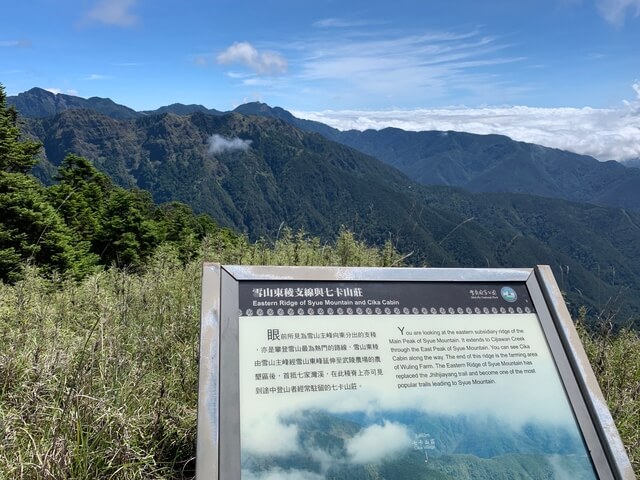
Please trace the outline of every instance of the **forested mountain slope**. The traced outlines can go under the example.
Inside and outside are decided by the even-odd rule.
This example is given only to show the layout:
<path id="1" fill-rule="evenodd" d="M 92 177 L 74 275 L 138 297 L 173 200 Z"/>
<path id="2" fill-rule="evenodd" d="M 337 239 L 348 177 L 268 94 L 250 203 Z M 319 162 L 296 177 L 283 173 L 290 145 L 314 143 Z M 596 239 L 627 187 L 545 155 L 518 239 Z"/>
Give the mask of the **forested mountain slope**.
<path id="1" fill-rule="evenodd" d="M 341 131 L 319 122 L 297 118 L 286 110 L 258 102 L 252 102 L 236 107 L 235 113 L 279 119 L 304 131 L 319 133 L 330 140 L 347 145 L 397 168 L 414 180 L 425 185 L 441 185 L 458 186 L 470 191 L 524 193 L 640 211 L 640 170 L 631 168 L 636 164 L 632 161 L 622 164 L 614 161 L 602 162 L 588 156 L 513 140 L 503 135 L 481 135 L 450 131 L 406 131 L 395 128 L 361 131 Z M 38 87 L 8 99 L 9 103 L 16 106 L 24 118 L 48 118 L 71 109 L 87 109 L 118 119 L 131 119 L 168 113 L 186 116 L 197 113 L 223 115 L 220 111 L 199 105 L 170 104 L 151 111 L 137 112 L 112 100 L 95 97 L 88 99 L 62 94 L 54 94 Z"/>
<path id="2" fill-rule="evenodd" d="M 640 216 L 630 211 L 515 194 L 475 194 L 452 188 L 422 186 L 374 158 L 313 133 L 304 132 L 279 119 L 242 115 L 237 113 L 215 116 L 197 113 L 185 117 L 173 114 L 153 115 L 131 120 L 119 120 L 87 110 L 70 110 L 48 119 L 29 120 L 25 130 L 42 141 L 46 157 L 42 165 L 56 166 L 68 152 L 85 156 L 120 184 L 149 190 L 157 203 L 176 199 L 192 206 L 195 211 L 208 213 L 222 224 L 256 237 L 275 238 L 281 225 L 302 229 L 328 239 L 345 226 L 373 245 L 390 240 L 417 265 L 450 266 L 524 266 L 540 263 L 553 265 L 572 303 L 598 310 L 613 307 L 622 323 L 640 309 Z"/>
<path id="3" fill-rule="evenodd" d="M 246 114 L 278 118 L 303 130 L 317 132 L 329 139 L 352 147 L 397 168 L 415 181 L 427 185 L 441 185 L 458 186 L 473 192 L 501 192 L 524 193 L 568 200 L 629 209 L 640 211 L 640 170 L 632 168 L 633 162 L 624 165 L 615 161 L 601 162 L 592 157 L 514 140 L 502 135 L 481 135 L 451 131 L 431 131 L 413 132 L 394 128 L 360 131 L 354 130 L 340 131 L 318 122 L 296 118 L 289 112 L 278 107 L 272 108 L 265 104 L 255 102 L 238 107 L 236 111 Z"/>

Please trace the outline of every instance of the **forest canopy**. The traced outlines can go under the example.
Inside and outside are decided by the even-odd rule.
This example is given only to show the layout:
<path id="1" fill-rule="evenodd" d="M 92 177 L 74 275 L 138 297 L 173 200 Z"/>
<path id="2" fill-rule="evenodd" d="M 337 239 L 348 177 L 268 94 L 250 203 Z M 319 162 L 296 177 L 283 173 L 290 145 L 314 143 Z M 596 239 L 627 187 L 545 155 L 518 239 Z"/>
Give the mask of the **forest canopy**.
<path id="1" fill-rule="evenodd" d="M 25 265 L 36 265 L 48 274 L 66 274 L 79 278 L 104 266 L 139 268 L 160 245 L 169 244 L 177 248 L 184 260 L 191 257 L 204 236 L 217 230 L 215 222 L 208 216 L 194 214 L 190 207 L 177 201 L 156 205 L 148 192 L 141 190 L 129 190 L 117 186 L 104 174 L 98 171 L 88 159 L 71 154 L 67 156 L 58 170 L 54 185 L 46 187 L 30 172 L 37 161 L 40 144 L 22 136 L 16 109 L 7 105 L 5 89 L 0 84 L 0 281 L 14 282 L 21 277 Z"/>

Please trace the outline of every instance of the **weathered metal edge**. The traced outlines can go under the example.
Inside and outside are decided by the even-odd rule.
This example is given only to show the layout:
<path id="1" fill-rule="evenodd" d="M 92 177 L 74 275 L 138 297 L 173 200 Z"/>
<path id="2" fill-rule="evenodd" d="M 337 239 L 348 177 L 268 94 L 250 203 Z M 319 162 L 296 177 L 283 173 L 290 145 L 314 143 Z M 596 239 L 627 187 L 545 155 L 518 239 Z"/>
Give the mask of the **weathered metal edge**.
<path id="1" fill-rule="evenodd" d="M 540 279 L 540 284 L 552 314 L 556 320 L 559 335 L 569 354 L 568 356 L 574 368 L 574 374 L 583 392 L 588 407 L 592 412 L 592 419 L 597 430 L 601 433 L 603 446 L 612 458 L 616 472 L 621 480 L 635 480 L 636 476 L 614 421 L 598 383 L 562 295 L 550 267 L 545 265 L 540 265 L 535 267 L 536 276 Z"/>
<path id="2" fill-rule="evenodd" d="M 218 480 L 219 460 L 219 407 L 220 403 L 219 380 L 220 307 L 220 283 L 221 269 L 220 264 L 204 263 L 202 274 L 202 288 L 201 309 L 199 379 L 197 420 L 197 436 L 196 469 L 197 478 Z"/>
<path id="3" fill-rule="evenodd" d="M 226 265 L 221 267 L 237 280 L 304 280 L 327 281 L 451 281 L 497 281 L 526 281 L 533 272 L 533 268 L 507 268 L 503 269 L 469 268 L 399 268 L 377 267 L 322 267 L 262 266 Z"/>

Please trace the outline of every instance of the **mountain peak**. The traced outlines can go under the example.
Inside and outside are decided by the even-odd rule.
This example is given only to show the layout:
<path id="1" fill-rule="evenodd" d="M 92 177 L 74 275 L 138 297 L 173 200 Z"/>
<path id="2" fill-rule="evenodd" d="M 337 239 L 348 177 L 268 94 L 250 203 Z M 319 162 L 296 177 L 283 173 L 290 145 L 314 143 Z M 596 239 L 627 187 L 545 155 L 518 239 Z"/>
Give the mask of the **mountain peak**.
<path id="1" fill-rule="evenodd" d="M 59 94 L 39 87 L 34 87 L 23 93 L 18 94 L 18 96 L 31 95 L 38 95 L 51 96 L 55 96 Z"/>
<path id="2" fill-rule="evenodd" d="M 92 110 L 114 118 L 123 119 L 127 119 L 136 118 L 140 116 L 138 112 L 123 105 L 119 105 L 109 98 L 93 97 L 86 99 L 76 96 L 60 93 L 56 93 L 37 87 L 14 96 L 7 97 L 7 103 L 15 106 L 22 116 L 33 118 L 41 118 L 52 117 L 67 110 L 74 109 L 83 109 Z"/>
<path id="3" fill-rule="evenodd" d="M 278 106 L 274 107 L 269 106 L 268 104 L 256 101 L 240 105 L 232 111 L 246 115 L 256 115 L 277 118 L 284 120 L 290 123 L 294 123 L 295 117 L 288 111 Z"/>
<path id="4" fill-rule="evenodd" d="M 152 111 L 146 111 L 140 112 L 146 115 L 154 115 L 166 113 L 172 113 L 178 115 L 190 115 L 194 113 L 202 113 L 212 115 L 220 115 L 223 113 L 214 109 L 209 109 L 200 104 L 190 104 L 174 103 L 168 106 L 164 106 Z"/>
<path id="5" fill-rule="evenodd" d="M 267 104 L 259 101 L 254 101 L 256 102 L 251 102 L 240 105 L 232 111 L 246 115 L 255 115 L 270 116 L 274 114 L 274 109 Z"/>

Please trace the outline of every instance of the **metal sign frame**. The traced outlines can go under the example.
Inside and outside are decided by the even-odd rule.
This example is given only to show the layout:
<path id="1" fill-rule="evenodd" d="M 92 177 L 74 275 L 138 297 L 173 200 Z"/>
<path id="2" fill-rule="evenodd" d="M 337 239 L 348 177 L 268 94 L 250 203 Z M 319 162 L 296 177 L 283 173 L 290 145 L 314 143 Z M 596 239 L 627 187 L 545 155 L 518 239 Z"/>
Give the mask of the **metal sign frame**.
<path id="1" fill-rule="evenodd" d="M 551 270 L 548 266 L 516 269 L 439 269 L 415 268 L 302 267 L 225 266 L 207 263 L 203 269 L 200 350 L 196 472 L 199 479 L 241 480 L 240 455 L 239 312 L 239 284 L 246 281 L 386 282 L 517 283 L 526 285 L 561 380 L 590 455 L 595 471 L 600 479 L 632 480 L 636 478 L 624 447 Z"/>

